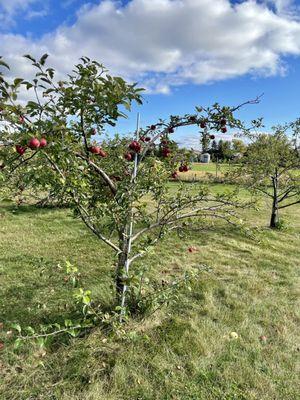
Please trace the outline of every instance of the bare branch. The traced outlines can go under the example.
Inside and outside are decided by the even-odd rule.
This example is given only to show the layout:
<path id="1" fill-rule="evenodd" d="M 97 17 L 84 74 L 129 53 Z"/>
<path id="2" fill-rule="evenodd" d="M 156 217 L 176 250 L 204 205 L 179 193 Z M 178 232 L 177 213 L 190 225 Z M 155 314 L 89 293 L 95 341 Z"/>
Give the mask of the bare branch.
<path id="1" fill-rule="evenodd" d="M 282 209 L 290 206 L 295 205 L 300 203 L 300 199 L 296 201 L 282 206 L 278 207 L 278 209 Z"/>
<path id="2" fill-rule="evenodd" d="M 167 219 L 163 218 L 147 227 L 144 228 L 135 233 L 136 234 L 132 237 L 132 241 L 136 240 L 142 235 L 147 232 L 156 228 L 174 224 L 180 220 L 188 218 L 201 217 L 207 217 L 209 216 L 215 218 L 219 218 L 224 219 L 228 222 L 230 222 L 230 219 L 226 217 L 226 212 L 230 217 L 235 215 L 233 210 L 224 210 L 223 214 L 218 213 L 218 211 L 221 207 L 221 205 L 211 207 L 203 207 L 193 210 L 189 213 L 178 215 L 173 215 Z"/>
<path id="3" fill-rule="evenodd" d="M 85 209 L 76 199 L 74 195 L 73 194 L 73 198 L 77 206 L 77 208 L 80 214 L 81 218 L 88 228 L 100 239 L 112 248 L 118 253 L 121 253 L 121 249 L 112 242 L 102 235 L 89 220 L 89 218 L 90 218 L 88 213 Z"/>
<path id="4" fill-rule="evenodd" d="M 262 94 L 258 96 L 254 99 L 250 100 L 240 104 L 240 105 L 237 106 L 230 109 L 231 112 L 234 112 L 246 105 L 251 104 L 257 104 L 259 103 L 261 98 L 263 97 L 264 93 L 262 93 Z"/>
<path id="5" fill-rule="evenodd" d="M 37 154 L 37 151 L 35 152 L 29 157 L 25 158 L 13 168 L 12 169 L 10 172 L 12 173 L 13 172 L 22 165 L 25 164 Z M 15 159 L 19 159 L 20 158 L 19 156 Z"/>

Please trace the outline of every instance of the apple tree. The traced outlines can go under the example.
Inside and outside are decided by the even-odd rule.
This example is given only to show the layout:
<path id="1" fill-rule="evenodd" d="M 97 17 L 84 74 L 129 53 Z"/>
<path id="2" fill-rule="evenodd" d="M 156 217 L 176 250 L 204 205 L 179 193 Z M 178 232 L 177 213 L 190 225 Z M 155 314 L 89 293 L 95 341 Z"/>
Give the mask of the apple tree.
<path id="1" fill-rule="evenodd" d="M 67 199 L 68 205 L 94 235 L 114 252 L 116 257 L 115 286 L 117 301 L 124 313 L 126 305 L 126 295 L 130 288 L 130 271 L 133 262 L 141 257 L 170 230 L 179 230 L 194 220 L 199 223 L 212 218 L 220 218 L 230 221 L 235 215 L 236 199 L 232 193 L 213 195 L 206 186 L 199 186 L 189 190 L 180 183 L 179 174 L 190 169 L 188 152 L 179 150 L 171 135 L 180 127 L 192 125 L 197 126 L 203 136 L 209 137 L 211 131 L 226 133 L 228 127 L 244 130 L 242 122 L 234 117 L 234 112 L 247 103 L 257 103 L 257 99 L 232 108 L 214 104 L 211 108 L 197 107 L 194 113 L 181 116 L 172 116 L 167 120 L 160 120 L 144 128 L 138 125 L 135 133 L 127 137 L 107 134 L 107 127 L 115 125 L 119 118 L 125 117 L 133 102 L 142 103 L 141 90 L 134 84 L 129 84 L 119 77 L 112 77 L 102 65 L 86 57 L 82 58 L 65 80 L 57 81 L 54 69 L 46 66 L 47 54 L 38 60 L 26 54 L 36 71 L 33 79 L 10 78 L 7 64 L 0 58 L 0 100 L 1 148 L 0 155 L 2 180 L 8 182 L 17 173 L 22 176 L 23 184 L 60 199 Z"/>
<path id="2" fill-rule="evenodd" d="M 279 214 L 280 210 L 300 203 L 300 177 L 299 173 L 300 163 L 299 151 L 295 145 L 295 139 L 296 131 L 290 138 L 285 132 L 290 128 L 295 131 L 295 123 L 284 126 L 275 127 L 273 134 L 261 134 L 257 135 L 252 143 L 248 145 L 246 154 L 242 159 L 240 165 L 231 175 L 231 177 L 235 176 L 239 182 L 241 182 L 254 193 L 259 193 L 267 198 L 271 200 L 270 222 L 269 224 L 271 228 L 276 228 L 280 226 Z"/>

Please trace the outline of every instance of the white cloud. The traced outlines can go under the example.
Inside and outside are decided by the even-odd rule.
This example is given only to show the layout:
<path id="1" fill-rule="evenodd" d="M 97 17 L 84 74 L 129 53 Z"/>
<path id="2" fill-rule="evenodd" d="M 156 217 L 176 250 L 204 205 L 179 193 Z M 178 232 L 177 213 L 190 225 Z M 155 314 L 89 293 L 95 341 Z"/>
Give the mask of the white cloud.
<path id="1" fill-rule="evenodd" d="M 6 29 L 15 23 L 15 16 L 22 14 L 22 16 L 28 19 L 45 16 L 46 14 L 46 5 L 45 1 L 39 0 L 0 0 L 0 30 Z M 35 5 L 41 4 L 42 8 L 37 10 L 30 8 Z"/>
<path id="2" fill-rule="evenodd" d="M 37 55 L 47 52 L 51 55 L 50 61 L 62 73 L 68 72 L 81 55 L 86 55 L 102 62 L 115 73 L 121 74 L 128 79 L 137 80 L 146 86 L 150 91 L 168 94 L 171 87 L 188 83 L 201 84 L 248 74 L 272 75 L 285 73 L 287 67 L 284 62 L 284 57 L 288 55 L 300 56 L 300 25 L 293 10 L 293 2 L 286 0 L 265 0 L 261 1 L 247 0 L 234 5 L 227 0 L 131 0 L 127 6 L 122 6 L 120 1 L 104 0 L 98 5 L 86 5 L 78 11 L 76 23 L 72 26 L 63 26 L 35 41 L 17 35 L 0 35 L 0 52 L 15 68 L 19 75 L 28 73 L 28 68 L 18 57 L 25 52 Z"/>
<path id="3" fill-rule="evenodd" d="M 0 10 L 9 14 L 12 14 L 20 10 L 28 8 L 29 6 L 30 5 L 41 0 L 0 0 Z"/>
<path id="4" fill-rule="evenodd" d="M 263 0 L 264 3 L 268 5 L 274 6 L 276 11 L 279 13 L 284 14 L 293 14 L 297 9 L 297 7 L 295 5 L 295 0 Z"/>

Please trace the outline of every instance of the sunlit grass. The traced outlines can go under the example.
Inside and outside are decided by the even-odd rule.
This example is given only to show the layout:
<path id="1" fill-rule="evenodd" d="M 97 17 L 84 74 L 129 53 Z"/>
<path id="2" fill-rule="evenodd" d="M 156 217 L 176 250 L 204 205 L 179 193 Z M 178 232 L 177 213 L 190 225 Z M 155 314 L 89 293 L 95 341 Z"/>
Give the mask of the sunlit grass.
<path id="1" fill-rule="evenodd" d="M 1 225 L 0 232 L 0 270 L 1 288 L 0 311 L 4 327 L 0 335 L 6 346 L 1 353 L 0 398 L 4 400 L 135 400 L 139 399 L 148 400 L 296 400 L 299 396 L 299 294 L 300 220 L 299 206 L 286 209 L 283 217 L 290 221 L 287 231 L 272 231 L 268 229 L 269 210 L 263 200 L 260 211 L 250 210 L 242 212 L 247 225 L 256 228 L 255 238 L 244 235 L 241 231 L 218 222 L 214 228 L 188 232 L 180 237 L 174 232 L 157 246 L 155 253 L 139 261 L 136 268 L 142 265 L 146 268 L 151 279 L 172 281 L 173 277 L 207 264 L 212 272 L 202 272 L 189 291 L 182 291 L 176 305 L 164 308 L 142 323 L 132 320 L 127 330 L 138 332 L 129 340 L 104 339 L 103 333 L 97 328 L 85 338 L 78 338 L 53 346 L 44 354 L 33 344 L 14 351 L 12 342 L 6 334 L 12 322 L 34 325 L 67 319 L 74 310 L 70 287 L 64 280 L 64 260 L 69 260 L 79 268 L 83 286 L 92 290 L 93 296 L 105 305 L 112 301 L 111 285 L 115 259 L 111 251 L 98 242 L 68 210 L 47 209 L 43 210 L 27 206 L 16 209 L 9 204 L 3 204 L 0 210 Z M 196 246 L 197 252 L 188 253 L 189 246 Z M 230 339 L 230 332 L 238 333 L 238 339 Z M 215 191 L 225 190 L 224 186 L 214 186 Z M 266 343 L 260 340 L 261 334 L 266 336 Z"/>

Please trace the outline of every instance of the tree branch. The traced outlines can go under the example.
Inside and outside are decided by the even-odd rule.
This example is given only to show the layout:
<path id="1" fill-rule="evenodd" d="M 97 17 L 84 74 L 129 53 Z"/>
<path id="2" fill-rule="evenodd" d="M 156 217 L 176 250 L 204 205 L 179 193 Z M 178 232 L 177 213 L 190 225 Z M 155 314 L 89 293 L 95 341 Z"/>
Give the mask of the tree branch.
<path id="1" fill-rule="evenodd" d="M 278 207 L 278 209 L 282 209 L 290 206 L 295 205 L 300 203 L 300 199 L 296 201 L 282 206 Z"/>
<path id="2" fill-rule="evenodd" d="M 77 206 L 77 208 L 80 214 L 81 218 L 88 228 L 100 239 L 112 248 L 118 253 L 122 253 L 121 249 L 112 242 L 102 235 L 89 220 L 89 218 L 90 218 L 88 213 L 83 206 L 79 204 L 74 195 L 72 196 Z"/>
<path id="3" fill-rule="evenodd" d="M 228 217 L 227 219 L 225 214 L 220 214 L 216 213 L 217 209 L 213 207 L 209 208 L 199 208 L 188 213 L 174 216 L 168 219 L 163 219 L 163 218 L 147 227 L 144 228 L 137 232 L 132 238 L 132 242 L 136 240 L 143 234 L 158 227 L 161 227 L 173 224 L 180 220 L 188 218 L 199 217 L 206 217 L 211 216 L 209 217 L 224 219 L 228 222 L 231 223 Z M 234 215 L 234 211 L 227 210 L 227 215 Z"/>
<path id="4" fill-rule="evenodd" d="M 237 106 L 230 109 L 231 112 L 234 112 L 246 105 L 251 104 L 257 104 L 261 101 L 260 100 L 264 94 L 263 92 L 262 94 L 258 96 L 254 99 L 250 100 L 240 104 L 240 105 Z"/>
<path id="5" fill-rule="evenodd" d="M 92 161 L 86 157 L 79 153 L 76 153 L 76 156 L 86 161 L 88 165 L 89 165 L 95 169 L 102 178 L 107 184 L 109 187 L 112 193 L 115 195 L 117 191 L 116 187 L 113 182 L 107 174 L 98 166 Z"/>
<path id="6" fill-rule="evenodd" d="M 121 252 L 120 248 L 100 233 L 95 227 L 89 220 L 90 218 L 89 214 L 86 209 L 82 206 L 76 198 L 74 192 L 71 192 L 71 195 L 75 203 L 80 214 L 80 216 L 82 220 L 89 229 L 100 239 L 115 250 L 117 253 Z M 45 155 L 48 160 L 55 169 L 60 175 L 64 180 L 65 178 L 62 172 L 55 162 L 51 159 L 47 153 L 45 153 Z"/>

